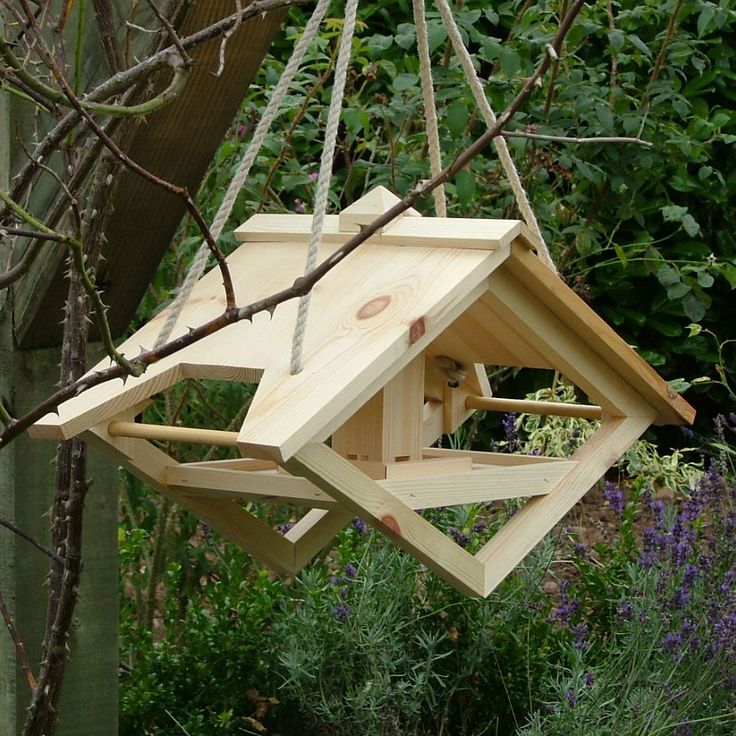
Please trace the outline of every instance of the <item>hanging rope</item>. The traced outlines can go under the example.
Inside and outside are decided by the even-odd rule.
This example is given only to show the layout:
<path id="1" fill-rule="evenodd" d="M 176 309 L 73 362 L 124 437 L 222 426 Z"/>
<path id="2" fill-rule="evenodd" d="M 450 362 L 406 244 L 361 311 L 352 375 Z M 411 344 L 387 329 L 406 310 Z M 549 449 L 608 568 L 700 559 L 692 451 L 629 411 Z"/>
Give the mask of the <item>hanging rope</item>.
<path id="1" fill-rule="evenodd" d="M 273 92 L 262 117 L 257 126 L 252 139 L 226 192 L 210 228 L 214 241 L 218 240 L 230 216 L 237 197 L 249 174 L 250 170 L 277 115 L 291 83 L 307 50 L 317 34 L 321 23 L 330 4 L 330 0 L 319 0 Z M 168 340 L 187 300 L 196 284 L 202 276 L 209 260 L 210 250 L 204 241 L 196 254 L 156 340 L 155 347 L 158 348 Z"/>
<path id="2" fill-rule="evenodd" d="M 488 128 L 496 124 L 497 118 L 491 107 L 454 18 L 448 0 L 437 0 L 437 5 L 449 37 L 462 66 L 474 97 Z M 515 165 L 508 149 L 506 141 L 501 135 L 493 139 L 502 166 L 508 178 L 521 214 L 536 240 L 537 253 L 542 261 L 556 273 L 556 269 L 531 206 Z"/>
<path id="3" fill-rule="evenodd" d="M 417 45 L 420 68 L 420 74 L 427 130 L 427 141 L 432 177 L 436 176 L 442 171 L 441 151 L 438 130 L 438 125 L 428 39 L 424 0 L 413 0 L 413 9 L 417 40 Z M 433 192 L 436 216 L 446 217 L 447 213 L 444 186 L 440 184 Z"/>
<path id="4" fill-rule="evenodd" d="M 341 35 L 332 93 L 318 177 L 312 224 L 304 275 L 308 275 L 315 267 L 327 208 L 328 196 L 341 111 L 356 19 L 358 0 L 347 0 L 344 22 Z M 290 369 L 292 376 L 302 371 L 302 355 L 304 336 L 311 297 L 311 292 L 300 298 L 293 337 Z"/>

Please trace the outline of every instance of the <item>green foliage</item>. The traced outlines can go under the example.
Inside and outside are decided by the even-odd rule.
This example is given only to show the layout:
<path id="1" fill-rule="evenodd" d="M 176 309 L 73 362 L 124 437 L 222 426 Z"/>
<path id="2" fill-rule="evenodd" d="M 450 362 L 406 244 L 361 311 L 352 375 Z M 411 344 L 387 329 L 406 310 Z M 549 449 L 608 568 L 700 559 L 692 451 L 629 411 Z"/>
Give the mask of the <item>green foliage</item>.
<path id="1" fill-rule="evenodd" d="M 682 449 L 663 455 L 649 442 L 639 442 L 623 459 L 618 472 L 630 482 L 617 542 L 583 551 L 577 533 L 568 534 L 572 548 L 548 570 L 553 545 L 549 541 L 485 602 L 462 598 L 402 553 L 351 527 L 338 539 L 336 548 L 293 581 L 274 578 L 130 477 L 125 475 L 121 535 L 123 645 L 121 734 L 241 734 L 265 722 L 273 733 L 459 734 L 514 733 L 530 715 L 529 734 L 628 732 L 665 733 L 727 700 L 711 665 L 696 651 L 676 663 L 664 656 L 661 644 L 668 625 L 655 573 L 635 564 L 641 543 L 641 502 L 650 487 L 666 486 L 684 496 L 702 470 Z M 562 276 L 680 389 L 696 393 L 704 420 L 734 398 L 732 291 L 736 286 L 734 199 L 736 192 L 734 57 L 735 3 L 731 0 L 623 0 L 587 6 L 567 41 L 564 55 L 511 126 L 557 136 L 640 135 L 654 145 L 567 145 L 508 139 Z M 379 183 L 401 194 L 429 173 L 410 4 L 404 0 L 362 2 L 331 193 L 332 207 L 345 206 Z M 340 21 L 332 19 L 314 45 L 233 212 L 233 226 L 257 211 L 311 211 Z M 535 66 L 565 3 L 465 1 L 455 10 L 494 109 L 502 111 Z M 212 166 L 198 201 L 211 220 L 304 20 L 304 9 L 292 8 L 285 34 L 248 93 L 240 117 Z M 444 159 L 447 163 L 484 130 L 436 13 L 428 18 Z M 253 387 L 185 382 L 147 409 L 150 421 L 226 428 L 247 406 Z M 515 217 L 515 204 L 494 154 L 473 160 L 447 187 L 450 213 L 461 216 Z M 568 456 L 592 430 L 588 422 L 525 416 L 514 421 L 515 441 L 528 451 Z M 507 516 L 503 508 L 474 507 L 425 512 L 428 518 L 474 552 Z M 141 323 L 166 305 L 200 242 L 192 223 L 186 223 L 140 310 Z M 643 626 L 621 620 L 617 608 L 626 595 L 663 608 Z M 543 595 L 539 584 L 573 579 L 579 606 L 568 627 L 557 614 L 570 591 Z M 478 416 L 452 440 L 490 448 L 495 430 Z M 572 390 L 560 383 L 535 397 L 573 400 Z M 693 732 L 710 735 L 724 732 L 718 719 L 699 722 Z M 575 625 L 588 627 L 590 648 L 576 649 Z M 714 446 L 725 456 L 733 456 L 731 437 L 719 436 Z M 712 589 L 694 588 L 692 606 L 702 605 Z M 274 525 L 293 520 L 283 508 L 268 517 Z M 184 447 L 180 459 L 204 459 L 200 449 Z M 673 710 L 671 693 L 690 688 Z M 524 393 L 541 389 L 515 376 Z M 235 247 L 232 235 L 224 235 L 225 250 Z"/>

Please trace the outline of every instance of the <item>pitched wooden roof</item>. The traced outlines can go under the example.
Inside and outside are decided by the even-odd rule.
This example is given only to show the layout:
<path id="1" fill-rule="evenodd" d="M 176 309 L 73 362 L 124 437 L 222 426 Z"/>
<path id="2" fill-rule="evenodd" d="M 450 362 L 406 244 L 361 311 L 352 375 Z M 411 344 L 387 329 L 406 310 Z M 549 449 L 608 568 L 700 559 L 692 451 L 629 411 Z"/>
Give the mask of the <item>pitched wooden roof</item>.
<path id="1" fill-rule="evenodd" d="M 259 314 L 252 323 L 235 324 L 155 364 L 141 378 L 98 386 L 61 406 L 58 414 L 45 417 L 35 433 L 67 438 L 106 420 L 186 377 L 261 382 L 237 440 L 244 452 L 286 460 L 309 442 L 322 442 L 421 351 L 457 356 L 464 363 L 554 366 L 583 389 L 611 415 L 655 414 L 659 422 L 690 422 L 694 411 L 615 332 L 538 260 L 530 248 L 518 221 L 404 217 L 364 244 L 318 283 L 313 292 L 303 354 L 303 371 L 293 377 L 288 371 L 296 300 L 278 306 L 273 315 Z M 236 231 L 245 244 L 228 258 L 239 303 L 248 303 L 289 286 L 303 271 L 311 217 L 258 215 Z M 219 273 L 215 268 L 198 283 L 173 332 L 178 334 L 219 314 L 225 305 Z M 121 346 L 130 355 L 153 345 L 165 314 L 159 315 Z M 339 216 L 329 216 L 319 258 L 326 258 L 351 234 L 339 232 Z"/>

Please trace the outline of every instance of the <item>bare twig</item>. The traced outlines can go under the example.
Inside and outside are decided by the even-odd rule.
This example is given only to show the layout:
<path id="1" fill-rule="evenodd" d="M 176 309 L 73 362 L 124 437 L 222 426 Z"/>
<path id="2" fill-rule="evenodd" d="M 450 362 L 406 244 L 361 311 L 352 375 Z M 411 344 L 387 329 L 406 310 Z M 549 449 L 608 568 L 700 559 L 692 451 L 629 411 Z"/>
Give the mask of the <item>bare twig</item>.
<path id="1" fill-rule="evenodd" d="M 216 77 L 220 77 L 224 71 L 225 65 L 225 59 L 226 47 L 229 40 L 235 33 L 242 23 L 242 15 L 240 19 L 232 26 L 224 32 L 220 43 L 219 56 L 219 62 L 217 70 L 212 74 Z M 242 13 L 242 5 L 241 0 L 235 0 L 237 13 Z"/>
<path id="2" fill-rule="evenodd" d="M 36 686 L 36 681 L 31 669 L 30 662 L 23 643 L 19 635 L 13 619 L 6 605 L 1 591 L 0 593 L 0 610 L 16 650 L 21 667 L 26 677 L 29 686 L 32 692 Z"/>
<path id="3" fill-rule="evenodd" d="M 538 79 L 548 70 L 552 57 L 547 48 L 536 70 L 504 112 L 498 117 L 495 125 L 489 129 L 438 175 L 414 187 L 402 200 L 355 235 L 311 272 L 308 276 L 300 277 L 289 287 L 243 307 L 227 308 L 222 314 L 153 350 L 145 351 L 129 362 L 142 369 L 171 355 L 238 321 L 251 320 L 255 314 L 266 311 L 272 314 L 277 305 L 308 293 L 313 286 L 377 231 L 414 205 L 417 200 L 427 195 L 462 169 L 496 137 L 500 135 L 505 127 L 530 96 Z M 0 435 L 0 449 L 49 412 L 55 412 L 60 404 L 92 387 L 124 375 L 120 366 L 116 365 L 85 376 L 54 393 L 23 416 L 10 423 Z M 550 46 L 557 54 L 572 23 L 584 4 L 584 0 L 577 0 L 563 20 Z"/>
<path id="4" fill-rule="evenodd" d="M 179 53 L 180 58 L 184 61 L 185 64 L 190 65 L 194 63 L 184 47 L 176 31 L 173 26 L 165 16 L 161 12 L 152 0 L 147 0 L 149 7 L 165 29 L 169 37 Z M 237 10 L 240 10 L 239 5 Z"/>
<path id="5" fill-rule="evenodd" d="M 522 138 L 534 140 L 564 143 L 585 144 L 592 144 L 596 143 L 609 144 L 635 144 L 647 147 L 654 146 L 651 142 L 642 139 L 638 137 L 614 137 L 610 136 L 588 137 L 575 137 L 540 134 L 523 131 L 504 131 L 501 136 L 509 138 Z"/>
<path id="6" fill-rule="evenodd" d="M 2 227 L 0 230 L 0 239 L 8 235 L 24 237 L 40 240 L 54 241 L 62 243 L 66 243 L 66 236 L 59 233 L 46 233 L 41 231 L 22 228 L 8 227 Z M 3 288 L 0 281 L 0 289 Z"/>
<path id="7" fill-rule="evenodd" d="M 58 563 L 62 562 L 61 557 L 34 537 L 15 525 L 15 524 L 7 519 L 0 517 L 0 525 L 6 528 L 24 539 L 52 560 Z"/>
<path id="8" fill-rule="evenodd" d="M 609 103 L 613 103 L 614 97 L 614 93 L 618 83 L 618 56 L 611 43 L 611 60 L 610 83 Z M 612 34 L 616 31 L 616 26 L 612 0 L 606 0 L 606 11 L 609 22 L 609 33 Z"/>

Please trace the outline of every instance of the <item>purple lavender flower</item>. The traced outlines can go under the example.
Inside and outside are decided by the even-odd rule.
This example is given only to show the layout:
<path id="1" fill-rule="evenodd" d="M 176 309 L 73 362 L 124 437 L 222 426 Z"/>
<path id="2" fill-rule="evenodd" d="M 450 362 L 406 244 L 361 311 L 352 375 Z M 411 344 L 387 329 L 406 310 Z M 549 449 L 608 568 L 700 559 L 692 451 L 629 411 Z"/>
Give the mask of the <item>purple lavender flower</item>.
<path id="1" fill-rule="evenodd" d="M 592 673 L 587 671 L 584 675 L 583 680 L 585 686 L 589 688 L 593 686 L 594 682 L 594 677 Z"/>
<path id="2" fill-rule="evenodd" d="M 620 600 L 617 606 L 617 614 L 622 620 L 626 621 L 630 621 L 633 617 L 634 607 L 632 602 L 628 600 Z"/>
<path id="3" fill-rule="evenodd" d="M 675 655 L 680 653 L 683 642 L 683 638 L 681 632 L 669 632 L 662 641 L 662 647 L 665 652 Z"/>
<path id="4" fill-rule="evenodd" d="M 622 491 L 615 484 L 610 481 L 606 481 L 604 485 L 604 496 L 610 507 L 615 514 L 620 517 L 622 516 L 624 507 L 624 497 Z"/>
<path id="5" fill-rule="evenodd" d="M 330 585 L 337 586 L 341 584 L 342 583 L 342 579 L 340 577 L 336 576 L 330 576 L 329 581 Z"/>
<path id="6" fill-rule="evenodd" d="M 571 707 L 575 707 L 577 703 L 577 697 L 575 693 L 572 689 L 568 689 L 565 693 L 566 700 Z"/>
<path id="7" fill-rule="evenodd" d="M 584 560 L 588 559 L 589 555 L 589 550 L 587 545 L 583 542 L 577 542 L 574 546 L 575 553 L 582 559 Z"/>
<path id="8" fill-rule="evenodd" d="M 450 527 L 448 530 L 448 534 L 453 538 L 456 543 L 462 547 L 466 547 L 470 540 L 468 536 L 465 535 L 459 530 L 455 527 Z"/>
<path id="9" fill-rule="evenodd" d="M 505 414 L 502 420 L 502 426 L 508 445 L 508 450 L 513 451 L 518 448 L 518 444 L 516 422 L 517 416 L 514 412 Z"/>
<path id="10" fill-rule="evenodd" d="M 287 523 L 282 523 L 277 525 L 277 530 L 280 534 L 285 535 L 293 526 L 293 524 L 289 522 L 285 522 Z"/>
<path id="11" fill-rule="evenodd" d="M 478 519 L 474 524 L 472 529 L 474 533 L 479 534 L 485 532 L 487 529 L 487 522 L 483 519 Z"/>
<path id="12" fill-rule="evenodd" d="M 589 648 L 590 644 L 587 638 L 589 628 L 586 623 L 579 623 L 572 627 L 573 639 L 573 647 L 578 650 L 583 651 Z"/>
<path id="13" fill-rule="evenodd" d="M 300 214 L 304 214 L 306 211 L 304 204 L 300 198 L 295 198 L 294 203 L 294 209 L 296 213 Z"/>
<path id="14" fill-rule="evenodd" d="M 368 532 L 368 527 L 365 521 L 360 518 L 357 518 L 352 521 L 352 527 L 360 534 L 365 536 Z"/>
<path id="15" fill-rule="evenodd" d="M 345 567 L 344 572 L 346 578 L 351 579 L 355 578 L 357 574 L 357 569 L 355 565 L 349 562 Z"/>
<path id="16" fill-rule="evenodd" d="M 343 602 L 340 602 L 333 610 L 334 615 L 340 623 L 345 623 L 352 613 L 350 608 Z"/>
<path id="17" fill-rule="evenodd" d="M 512 440 L 516 435 L 516 414 L 512 412 L 505 414 L 502 420 L 502 425 L 507 440 Z"/>

